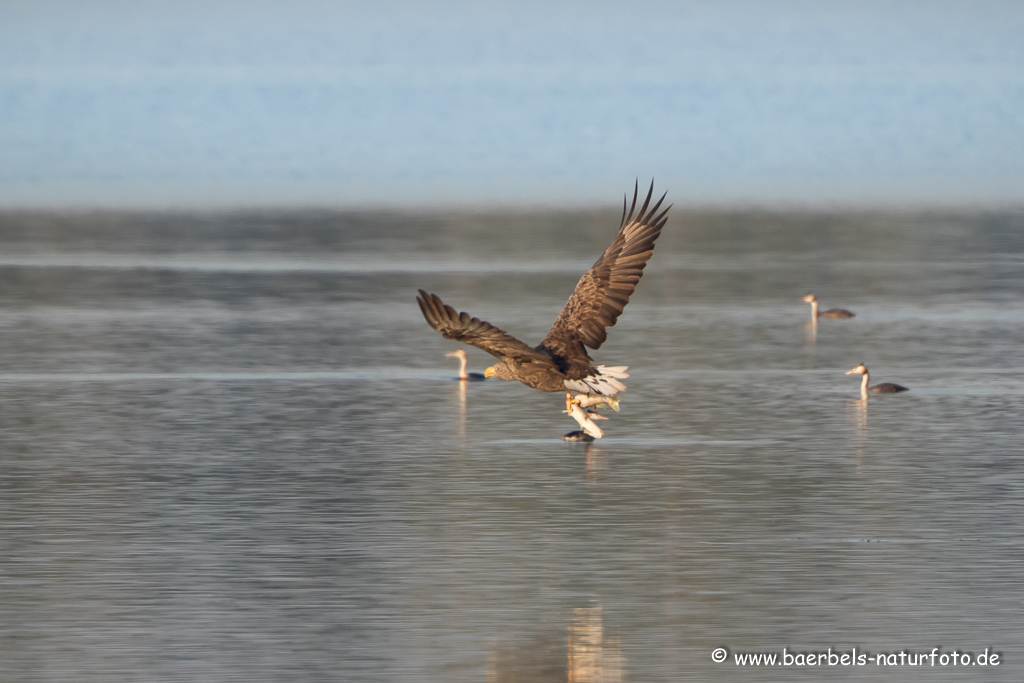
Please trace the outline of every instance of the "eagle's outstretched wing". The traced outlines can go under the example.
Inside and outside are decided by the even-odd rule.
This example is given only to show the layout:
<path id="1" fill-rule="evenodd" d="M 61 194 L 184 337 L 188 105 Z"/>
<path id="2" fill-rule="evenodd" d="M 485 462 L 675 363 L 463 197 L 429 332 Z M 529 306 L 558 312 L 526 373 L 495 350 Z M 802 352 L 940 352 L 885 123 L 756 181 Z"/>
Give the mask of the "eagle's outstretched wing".
<path id="1" fill-rule="evenodd" d="M 524 359 L 540 360 L 551 363 L 550 356 L 531 347 L 500 329 L 465 312 L 458 313 L 450 306 L 443 303 L 439 297 L 420 289 L 417 301 L 425 318 L 429 325 L 447 339 L 463 342 L 477 347 L 501 360 L 512 359 Z"/>
<path id="2" fill-rule="evenodd" d="M 581 277 L 573 293 L 543 341 L 541 346 L 564 358 L 574 365 L 589 364 L 590 360 L 585 348 L 598 349 L 606 339 L 606 327 L 613 326 L 629 300 L 653 251 L 654 242 L 661 233 L 670 206 L 658 213 L 665 195 L 648 210 L 653 192 L 653 181 L 645 201 L 634 218 L 638 195 L 638 183 L 635 187 L 633 200 L 627 212 L 624 198 L 623 216 L 618 233 L 612 243 L 589 270 Z"/>

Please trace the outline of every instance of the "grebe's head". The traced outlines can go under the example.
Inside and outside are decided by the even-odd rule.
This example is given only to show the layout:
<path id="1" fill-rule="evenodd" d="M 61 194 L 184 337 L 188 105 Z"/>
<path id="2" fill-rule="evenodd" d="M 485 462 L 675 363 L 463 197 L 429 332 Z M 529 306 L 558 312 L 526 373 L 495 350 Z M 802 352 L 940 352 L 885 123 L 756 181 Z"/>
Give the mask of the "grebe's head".
<path id="1" fill-rule="evenodd" d="M 815 294 L 813 292 L 805 295 L 802 299 L 803 302 L 808 303 L 813 303 L 817 301 Z"/>
<path id="2" fill-rule="evenodd" d="M 464 359 L 466 358 L 466 354 L 464 350 L 460 348 L 454 351 L 445 354 L 444 353 L 445 357 L 450 357 Z"/>
<path id="3" fill-rule="evenodd" d="M 862 363 L 857 366 L 853 368 L 845 373 L 846 375 L 857 374 L 863 375 L 868 374 L 868 370 L 866 366 Z"/>

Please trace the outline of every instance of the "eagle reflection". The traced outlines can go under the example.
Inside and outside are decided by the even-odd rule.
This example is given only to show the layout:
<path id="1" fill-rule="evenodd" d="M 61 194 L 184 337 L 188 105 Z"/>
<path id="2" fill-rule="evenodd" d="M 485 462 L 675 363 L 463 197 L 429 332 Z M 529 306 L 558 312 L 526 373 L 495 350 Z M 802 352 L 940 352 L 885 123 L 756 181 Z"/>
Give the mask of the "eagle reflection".
<path id="1" fill-rule="evenodd" d="M 488 652 L 486 678 L 489 683 L 620 683 L 624 680 L 625 662 L 619 637 L 607 636 L 604 626 L 602 606 L 572 609 L 566 635 L 537 636 L 514 644 L 503 644 Z"/>

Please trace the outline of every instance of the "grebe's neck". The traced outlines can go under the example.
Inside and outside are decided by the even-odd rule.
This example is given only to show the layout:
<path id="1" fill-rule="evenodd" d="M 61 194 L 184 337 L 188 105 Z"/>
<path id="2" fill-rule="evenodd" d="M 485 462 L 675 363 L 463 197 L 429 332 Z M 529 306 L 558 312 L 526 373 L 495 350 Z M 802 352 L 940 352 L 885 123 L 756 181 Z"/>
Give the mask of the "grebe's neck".
<path id="1" fill-rule="evenodd" d="M 812 319 L 816 321 L 818 315 L 819 305 L 816 299 L 811 301 L 812 313 Z"/>
<path id="2" fill-rule="evenodd" d="M 460 379 L 468 379 L 469 377 L 467 370 L 467 358 L 464 354 L 459 356 L 460 363 L 459 376 Z"/>
<path id="3" fill-rule="evenodd" d="M 867 389 L 868 385 L 869 377 L 869 372 L 864 372 L 862 376 L 861 391 L 861 395 L 862 399 L 867 399 L 868 395 Z"/>

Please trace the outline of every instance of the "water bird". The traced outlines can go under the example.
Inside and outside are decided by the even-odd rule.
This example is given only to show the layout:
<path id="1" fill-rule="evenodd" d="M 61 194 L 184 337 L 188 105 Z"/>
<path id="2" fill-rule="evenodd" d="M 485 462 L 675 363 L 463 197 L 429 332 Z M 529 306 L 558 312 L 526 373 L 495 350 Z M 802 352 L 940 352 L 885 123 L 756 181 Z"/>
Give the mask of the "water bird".
<path id="1" fill-rule="evenodd" d="M 601 401 L 617 407 L 617 402 L 609 401 L 627 388 L 620 380 L 628 377 L 627 366 L 595 366 L 585 348 L 599 349 L 607 337 L 606 328 L 614 325 L 634 291 L 653 252 L 653 247 L 666 222 L 669 208 L 661 209 L 665 194 L 652 206 L 653 182 L 638 212 L 638 183 L 634 188 L 633 200 L 629 207 L 625 198 L 619 229 L 610 245 L 578 282 L 572 294 L 542 342 L 534 348 L 491 324 L 464 312 L 458 313 L 437 296 L 420 289 L 417 301 L 428 324 L 447 339 L 464 342 L 486 351 L 500 361 L 486 369 L 484 375 L 505 380 L 516 380 L 531 388 L 545 392 L 565 392 L 566 411 L 573 415 L 572 408 L 582 402 L 572 394 L 603 398 Z M 603 436 L 594 424 L 595 438 Z"/>
<path id="2" fill-rule="evenodd" d="M 823 318 L 843 319 L 856 317 L 853 312 L 843 309 L 831 309 L 819 312 L 819 304 L 814 292 L 806 294 L 802 299 L 803 302 L 811 304 L 812 310 L 812 319 L 816 321 L 818 317 Z"/>
<path id="3" fill-rule="evenodd" d="M 485 374 L 474 372 L 467 372 L 467 355 L 463 349 L 459 349 L 445 354 L 445 357 L 452 357 L 460 359 L 460 364 L 458 378 L 461 381 L 481 381 L 486 379 Z"/>
<path id="4" fill-rule="evenodd" d="M 596 438 L 582 430 L 574 430 L 563 435 L 562 440 L 568 442 L 593 442 Z"/>
<path id="5" fill-rule="evenodd" d="M 877 393 L 896 393 L 909 390 L 908 388 L 898 384 L 892 383 L 881 383 L 868 388 L 869 376 L 869 372 L 867 367 L 862 363 L 845 373 L 846 375 L 857 374 L 862 375 L 861 390 L 862 399 L 866 399 L 869 391 Z"/>

